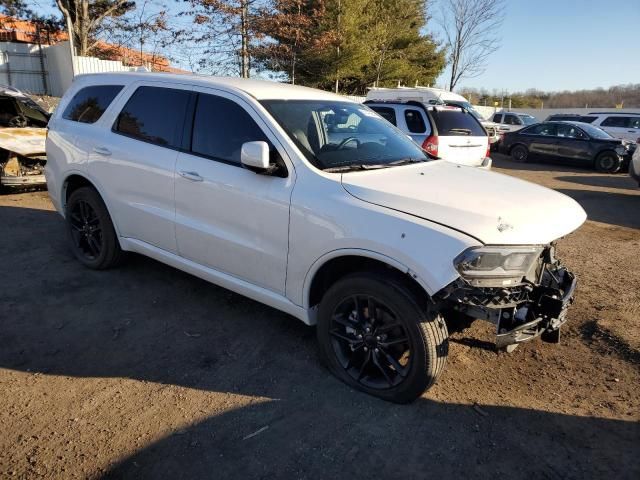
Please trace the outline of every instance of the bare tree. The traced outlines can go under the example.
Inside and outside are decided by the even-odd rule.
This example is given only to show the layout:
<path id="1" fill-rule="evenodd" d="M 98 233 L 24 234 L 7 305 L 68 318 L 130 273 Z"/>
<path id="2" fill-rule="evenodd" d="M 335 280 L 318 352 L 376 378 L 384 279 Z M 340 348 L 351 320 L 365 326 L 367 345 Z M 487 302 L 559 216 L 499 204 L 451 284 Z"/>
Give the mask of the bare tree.
<path id="1" fill-rule="evenodd" d="M 500 38 L 498 33 L 504 18 L 504 0 L 442 0 L 442 15 L 440 22 L 445 33 L 445 38 L 449 51 L 450 76 L 449 89 L 453 90 L 461 78 L 471 78 L 479 75 L 485 71 L 488 57 L 499 48 Z"/>

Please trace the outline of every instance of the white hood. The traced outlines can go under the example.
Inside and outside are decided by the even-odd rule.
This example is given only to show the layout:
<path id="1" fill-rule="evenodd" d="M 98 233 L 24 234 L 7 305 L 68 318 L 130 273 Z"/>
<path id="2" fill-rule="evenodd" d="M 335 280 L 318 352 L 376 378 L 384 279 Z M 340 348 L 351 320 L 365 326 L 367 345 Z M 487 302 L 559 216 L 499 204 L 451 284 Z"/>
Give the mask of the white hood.
<path id="1" fill-rule="evenodd" d="M 586 219 L 586 213 L 578 203 L 564 194 L 509 176 L 476 168 L 457 165 L 442 161 L 433 161 L 422 164 L 343 174 L 342 183 L 347 192 L 364 201 L 396 210 L 441 224 L 468 234 L 486 244 L 506 245 L 547 244 L 577 229 Z"/>

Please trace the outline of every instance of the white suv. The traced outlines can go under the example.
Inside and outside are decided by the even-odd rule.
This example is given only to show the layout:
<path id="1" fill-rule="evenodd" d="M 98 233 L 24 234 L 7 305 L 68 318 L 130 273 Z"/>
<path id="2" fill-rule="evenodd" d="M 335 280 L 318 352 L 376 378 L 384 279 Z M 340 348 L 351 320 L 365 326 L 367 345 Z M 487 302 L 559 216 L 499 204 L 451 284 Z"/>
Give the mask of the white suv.
<path id="1" fill-rule="evenodd" d="M 65 219 L 71 247 L 78 260 L 91 269 L 115 267 L 126 251 L 138 252 L 259 301 L 317 327 L 320 354 L 332 372 L 349 385 L 389 401 L 405 402 L 415 399 L 442 374 L 448 350 L 447 317 L 452 315 L 486 319 L 497 325 L 497 345 L 502 348 L 537 337 L 556 342 L 575 288 L 575 277 L 554 258 L 554 241 L 579 227 L 587 217 L 580 206 L 565 195 L 500 174 L 430 159 L 417 145 L 367 107 L 326 92 L 284 84 L 238 79 L 140 73 L 77 76 L 49 123 L 46 176 L 52 202 Z"/>
<path id="2" fill-rule="evenodd" d="M 603 112 L 593 112 L 586 115 L 584 115 L 580 121 L 590 123 L 595 126 L 600 128 L 610 134 L 612 137 L 637 143 L 640 139 L 640 113 Z"/>

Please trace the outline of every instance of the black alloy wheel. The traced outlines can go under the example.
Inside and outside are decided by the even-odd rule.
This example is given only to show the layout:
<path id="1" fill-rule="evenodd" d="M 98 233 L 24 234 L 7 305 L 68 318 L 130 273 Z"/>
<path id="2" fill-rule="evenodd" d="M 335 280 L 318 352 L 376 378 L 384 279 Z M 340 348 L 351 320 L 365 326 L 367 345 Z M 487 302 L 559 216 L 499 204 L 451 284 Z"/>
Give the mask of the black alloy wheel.
<path id="1" fill-rule="evenodd" d="M 382 399 L 397 403 L 406 403 L 414 400 L 433 384 L 444 369 L 448 352 L 448 331 L 442 316 L 432 311 L 426 297 L 408 285 L 408 281 L 401 274 L 390 272 L 364 272 L 351 274 L 335 282 L 323 296 L 319 306 L 317 332 L 320 357 L 334 375 L 350 386 Z"/>
<path id="2" fill-rule="evenodd" d="M 349 376 L 366 387 L 374 389 L 388 389 L 398 385 L 408 374 L 411 361 L 411 348 L 406 330 L 398 320 L 398 315 L 388 306 L 370 295 L 360 294 L 344 299 L 334 310 L 331 320 L 330 334 L 332 338 L 331 343 L 338 362 Z"/>
<path id="3" fill-rule="evenodd" d="M 102 227 L 97 214 L 91 205 L 86 200 L 78 200 L 73 205 L 69 212 L 69 222 L 71 229 L 71 234 L 75 248 L 90 260 L 94 260 L 99 257 L 103 247 L 102 234 Z"/>
<path id="4" fill-rule="evenodd" d="M 525 146 L 521 145 L 515 145 L 511 151 L 511 156 L 514 161 L 522 163 L 526 162 L 528 158 L 528 154 L 529 154 L 528 150 Z"/>
<path id="5" fill-rule="evenodd" d="M 596 158 L 595 163 L 595 168 L 598 172 L 607 173 L 616 173 L 621 167 L 622 163 L 620 157 L 616 153 L 612 152 L 603 152 Z"/>
<path id="6" fill-rule="evenodd" d="M 87 267 L 94 269 L 106 269 L 117 265 L 123 256 L 114 227 L 104 202 L 96 190 L 90 187 L 81 187 L 71 193 L 66 205 L 65 216 L 72 251 L 78 260 Z"/>

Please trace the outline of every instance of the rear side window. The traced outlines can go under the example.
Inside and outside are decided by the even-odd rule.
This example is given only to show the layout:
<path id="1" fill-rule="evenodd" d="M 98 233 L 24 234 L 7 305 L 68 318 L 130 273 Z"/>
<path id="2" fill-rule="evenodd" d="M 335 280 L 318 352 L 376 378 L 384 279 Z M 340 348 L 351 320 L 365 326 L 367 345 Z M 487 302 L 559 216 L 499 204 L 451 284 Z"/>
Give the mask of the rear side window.
<path id="1" fill-rule="evenodd" d="M 594 116 L 581 116 L 578 121 L 582 122 L 583 123 L 588 123 L 590 124 L 598 118 Z"/>
<path id="2" fill-rule="evenodd" d="M 239 165 L 242 143 L 253 141 L 264 141 L 270 144 L 265 134 L 247 112 L 235 102 L 225 98 L 207 94 L 199 94 L 194 119 L 191 151 L 195 154 L 201 155 L 225 162 Z"/>
<path id="3" fill-rule="evenodd" d="M 373 110 L 386 120 L 393 124 L 395 126 L 397 126 L 396 116 L 394 108 L 384 107 L 369 107 Z"/>
<path id="4" fill-rule="evenodd" d="M 540 135 L 545 136 L 555 136 L 557 132 L 556 124 L 542 124 L 536 125 L 525 130 L 521 133 Z"/>
<path id="5" fill-rule="evenodd" d="M 100 85 L 96 86 L 86 87 L 79 90 L 71 100 L 61 116 L 65 119 L 75 121 L 82 123 L 94 123 L 99 119 L 123 87 L 122 85 Z"/>
<path id="6" fill-rule="evenodd" d="M 424 133 L 426 130 L 426 126 L 422 115 L 419 110 L 410 109 L 406 109 L 404 113 L 405 119 L 409 132 L 414 133 Z"/>
<path id="7" fill-rule="evenodd" d="M 607 117 L 601 124 L 601 126 L 610 127 L 621 127 L 626 128 L 629 122 L 630 118 L 628 117 L 617 116 L 615 117 Z"/>
<path id="8" fill-rule="evenodd" d="M 522 121 L 515 115 L 505 115 L 504 123 L 508 125 L 521 125 Z"/>
<path id="9" fill-rule="evenodd" d="M 186 110 L 191 93 L 189 91 L 158 87 L 143 86 L 138 88 L 131 97 L 119 115 L 114 126 L 114 131 L 139 140 L 167 147 L 176 148 L 180 147 L 180 139 L 184 124 Z"/>
<path id="10" fill-rule="evenodd" d="M 495 114 L 493 118 L 493 122 L 496 123 L 500 123 L 502 118 L 502 114 Z"/>
<path id="11" fill-rule="evenodd" d="M 430 113 L 432 113 L 439 136 L 487 136 L 486 132 L 477 120 L 471 114 L 458 110 L 435 110 Z"/>

